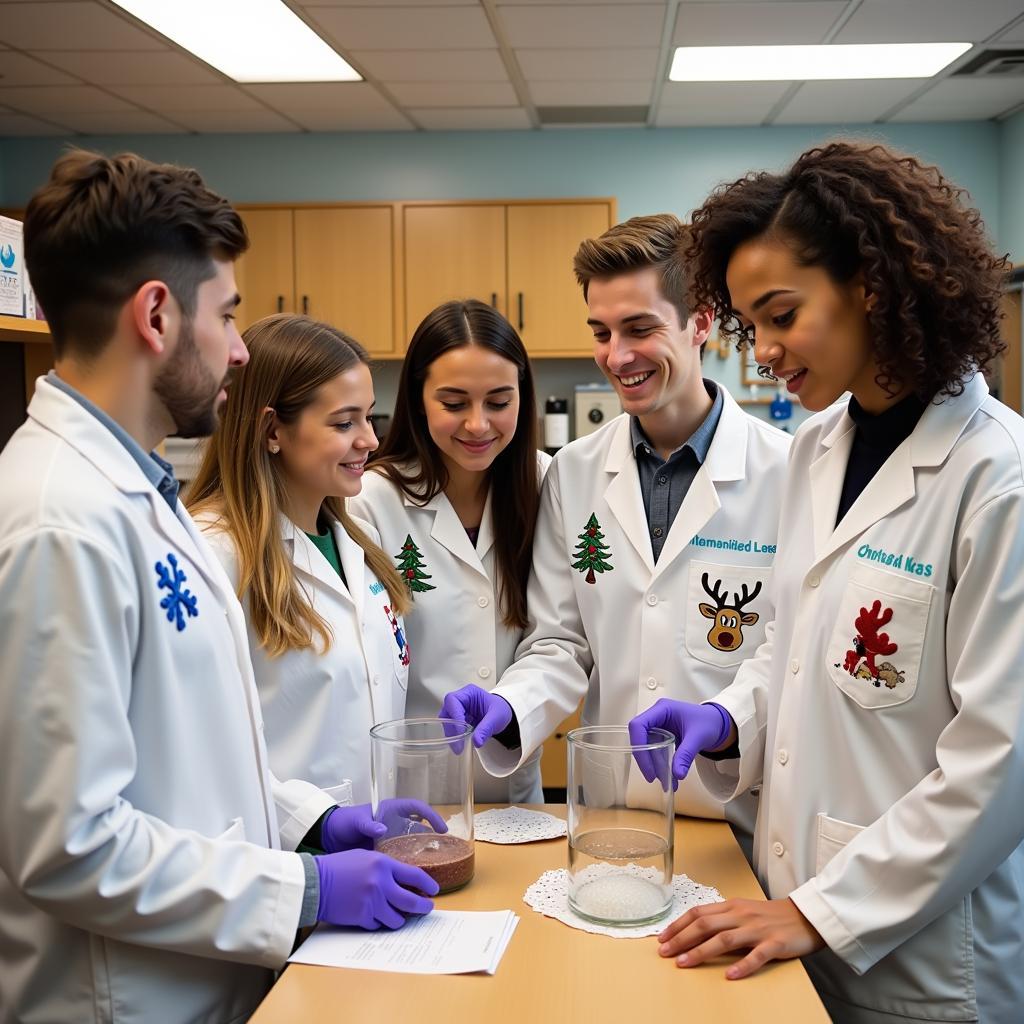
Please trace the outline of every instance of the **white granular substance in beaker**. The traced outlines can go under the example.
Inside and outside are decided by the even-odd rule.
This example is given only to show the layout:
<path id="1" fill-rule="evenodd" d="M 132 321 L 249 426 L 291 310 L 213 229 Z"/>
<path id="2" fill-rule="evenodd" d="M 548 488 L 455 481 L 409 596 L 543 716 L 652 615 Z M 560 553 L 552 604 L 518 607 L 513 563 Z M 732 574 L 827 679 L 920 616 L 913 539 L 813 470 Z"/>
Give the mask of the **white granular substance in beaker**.
<path id="1" fill-rule="evenodd" d="M 579 887 L 573 895 L 573 901 L 581 912 L 605 920 L 620 921 L 641 920 L 655 916 L 665 911 L 666 897 L 663 886 L 631 874 L 615 873 L 600 877 Z"/>

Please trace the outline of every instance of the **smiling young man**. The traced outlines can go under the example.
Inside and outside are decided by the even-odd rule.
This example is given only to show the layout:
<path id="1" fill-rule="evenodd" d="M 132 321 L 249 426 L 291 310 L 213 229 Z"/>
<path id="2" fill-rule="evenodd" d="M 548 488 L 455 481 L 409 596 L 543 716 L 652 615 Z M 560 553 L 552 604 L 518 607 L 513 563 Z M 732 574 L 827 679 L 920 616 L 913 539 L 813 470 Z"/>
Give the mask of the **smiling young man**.
<path id="1" fill-rule="evenodd" d="M 584 698 L 583 719 L 588 724 L 623 724 L 663 698 L 710 700 L 731 681 L 739 665 L 758 647 L 773 613 L 768 580 L 775 551 L 782 478 L 790 441 L 786 434 L 744 413 L 726 391 L 701 375 L 701 352 L 713 324 L 706 311 L 689 309 L 687 272 L 682 256 L 689 230 L 671 214 L 631 219 L 580 245 L 573 264 L 587 303 L 596 361 L 622 401 L 623 415 L 562 449 L 554 459 L 543 488 L 528 597 L 530 629 L 492 695 L 471 686 L 447 696 L 445 712 L 472 721 L 484 765 L 497 776 L 515 769 Z M 723 808 L 694 777 L 679 786 L 678 812 L 730 820 L 748 839 L 754 823 L 755 801 L 749 795 Z M 507 746 L 517 724 L 521 747 Z"/>

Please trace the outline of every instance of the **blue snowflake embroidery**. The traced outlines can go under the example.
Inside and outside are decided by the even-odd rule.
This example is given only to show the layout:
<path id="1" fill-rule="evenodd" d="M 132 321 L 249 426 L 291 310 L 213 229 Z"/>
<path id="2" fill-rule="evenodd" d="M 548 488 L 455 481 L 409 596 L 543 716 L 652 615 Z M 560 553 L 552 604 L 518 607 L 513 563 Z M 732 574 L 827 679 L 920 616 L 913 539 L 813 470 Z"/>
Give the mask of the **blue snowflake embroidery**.
<path id="1" fill-rule="evenodd" d="M 184 612 L 190 617 L 198 617 L 197 598 L 181 586 L 187 578 L 185 573 L 178 569 L 177 559 L 173 553 L 168 553 L 167 560 L 170 564 L 170 572 L 160 561 L 156 562 L 154 567 L 158 577 L 158 590 L 167 589 L 170 593 L 161 600 L 160 607 L 166 610 L 166 617 L 169 622 L 176 622 L 178 632 L 185 629 L 186 624 Z"/>

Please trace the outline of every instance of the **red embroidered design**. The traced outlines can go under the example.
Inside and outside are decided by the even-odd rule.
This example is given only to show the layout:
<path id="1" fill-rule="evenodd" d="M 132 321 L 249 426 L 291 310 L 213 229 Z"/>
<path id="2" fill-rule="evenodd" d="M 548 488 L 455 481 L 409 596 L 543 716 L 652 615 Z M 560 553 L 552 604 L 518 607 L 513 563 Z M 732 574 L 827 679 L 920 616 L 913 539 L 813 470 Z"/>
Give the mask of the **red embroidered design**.
<path id="1" fill-rule="evenodd" d="M 855 621 L 856 635 L 852 641 L 853 648 L 846 652 L 842 668 L 852 676 L 868 680 L 877 688 L 884 682 L 887 688 L 892 689 L 905 681 L 905 673 L 897 668 L 892 662 L 886 661 L 876 666 L 876 657 L 892 655 L 899 649 L 898 644 L 890 640 L 889 633 L 879 631 L 893 619 L 892 608 L 883 608 L 880 600 L 874 600 L 870 610 L 862 607 Z"/>

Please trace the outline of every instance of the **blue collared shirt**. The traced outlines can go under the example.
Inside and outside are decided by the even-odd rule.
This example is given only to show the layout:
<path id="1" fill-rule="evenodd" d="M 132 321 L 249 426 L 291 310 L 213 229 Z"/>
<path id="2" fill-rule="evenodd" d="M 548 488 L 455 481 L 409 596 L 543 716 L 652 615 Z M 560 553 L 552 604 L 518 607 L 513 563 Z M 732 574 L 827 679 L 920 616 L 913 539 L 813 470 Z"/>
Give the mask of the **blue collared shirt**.
<path id="1" fill-rule="evenodd" d="M 636 460 L 654 559 L 657 562 L 671 526 L 695 476 L 706 458 L 724 406 L 724 399 L 718 386 L 712 381 L 704 378 L 704 385 L 713 402 L 712 407 L 705 419 L 686 442 L 673 451 L 667 460 L 663 460 L 644 433 L 637 417 L 631 417 L 631 438 L 634 456 Z"/>
<path id="2" fill-rule="evenodd" d="M 70 396 L 107 428 L 129 453 L 158 492 L 168 504 L 172 511 L 176 511 L 177 498 L 180 486 L 174 475 L 173 467 L 154 452 L 147 453 L 116 421 L 57 375 L 52 369 L 46 376 L 48 382 Z"/>

